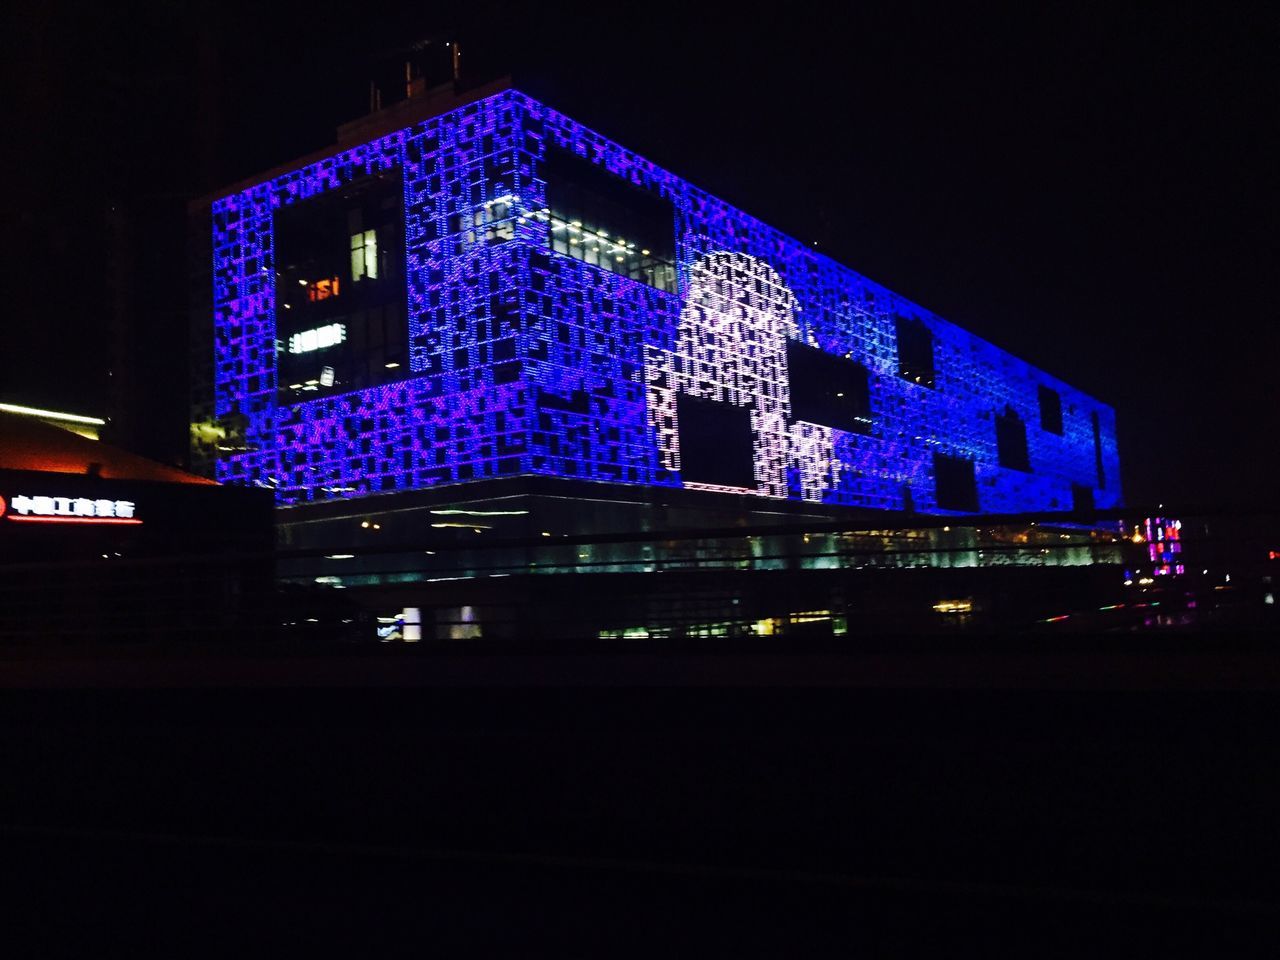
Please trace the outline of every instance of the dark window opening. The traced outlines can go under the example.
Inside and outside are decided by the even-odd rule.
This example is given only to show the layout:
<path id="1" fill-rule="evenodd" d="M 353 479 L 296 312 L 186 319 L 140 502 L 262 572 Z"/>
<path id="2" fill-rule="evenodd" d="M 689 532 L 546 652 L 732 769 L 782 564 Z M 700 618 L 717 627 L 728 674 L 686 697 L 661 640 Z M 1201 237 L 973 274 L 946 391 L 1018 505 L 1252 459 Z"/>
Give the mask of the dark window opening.
<path id="1" fill-rule="evenodd" d="M 1046 431 L 1061 435 L 1063 431 L 1063 421 L 1061 399 L 1057 391 L 1042 385 L 1038 389 L 1041 427 Z"/>
<path id="2" fill-rule="evenodd" d="M 278 396 L 281 403 L 293 403 L 390 382 L 408 375 L 407 308 L 404 277 L 403 185 L 399 170 L 362 177 L 319 195 L 278 208 L 274 213 L 276 347 Z"/>
<path id="3" fill-rule="evenodd" d="M 939 509 L 975 512 L 979 509 L 974 463 L 969 460 L 935 453 L 933 459 L 936 489 L 936 503 Z"/>
<path id="4" fill-rule="evenodd" d="M 522 366 L 520 362 L 516 362 L 500 363 L 494 367 L 494 383 L 499 385 L 517 381 L 520 377 Z"/>
<path id="5" fill-rule="evenodd" d="M 539 409 L 558 410 L 582 414 L 590 413 L 590 398 L 587 392 L 581 389 L 572 391 L 568 397 L 563 396 L 544 390 L 537 391 Z"/>
<path id="6" fill-rule="evenodd" d="M 1072 512 L 1081 517 L 1090 517 L 1095 511 L 1094 492 L 1091 487 L 1079 484 L 1072 484 L 1073 507 Z"/>
<path id="7" fill-rule="evenodd" d="M 564 150 L 549 149 L 541 165 L 546 184 L 547 208 L 541 212 L 548 225 L 548 245 L 554 251 L 669 292 L 676 292 L 675 253 L 675 207 L 669 202 L 608 173 L 605 169 Z"/>
<path id="8" fill-rule="evenodd" d="M 754 448 L 749 409 L 680 393 L 677 397 L 677 414 L 682 481 L 686 483 L 700 483 L 754 489 L 756 485 L 754 469 Z"/>
<path id="9" fill-rule="evenodd" d="M 1099 414 L 1095 411 L 1091 415 L 1097 482 L 1099 489 L 1106 489 L 1106 477 L 1103 462 L 1103 457 L 1100 422 Z"/>
<path id="10" fill-rule="evenodd" d="M 1014 410 L 1008 409 L 1005 414 L 996 416 L 996 431 L 999 462 L 1001 466 L 1026 472 L 1031 472 L 1027 443 L 1025 424 Z"/>
<path id="11" fill-rule="evenodd" d="M 869 379 L 867 370 L 860 363 L 790 340 L 787 345 L 787 359 L 790 387 L 792 419 L 818 424 L 852 432 L 869 433 L 871 428 Z"/>
<path id="12" fill-rule="evenodd" d="M 920 320 L 901 317 L 895 317 L 895 327 L 898 352 L 898 371 L 900 376 L 909 381 L 931 388 L 935 386 L 934 346 L 932 331 Z"/>

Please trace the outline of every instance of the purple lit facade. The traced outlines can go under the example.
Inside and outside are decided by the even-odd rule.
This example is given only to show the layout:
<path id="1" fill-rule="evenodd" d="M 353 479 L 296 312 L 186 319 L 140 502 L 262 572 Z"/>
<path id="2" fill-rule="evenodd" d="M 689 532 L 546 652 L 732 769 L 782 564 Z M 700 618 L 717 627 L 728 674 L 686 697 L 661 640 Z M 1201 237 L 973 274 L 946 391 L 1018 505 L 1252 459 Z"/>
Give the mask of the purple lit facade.
<path id="1" fill-rule="evenodd" d="M 1120 505 L 1119 466 L 1113 410 L 728 205 L 517 91 L 505 91 L 216 200 L 212 207 L 215 415 L 240 421 L 244 439 L 217 460 L 219 481 L 274 487 L 281 504 L 365 496 L 467 481 L 536 474 L 612 483 L 714 489 L 845 506 L 930 512 L 1067 510 L 1084 498 L 1101 509 Z M 352 350 L 353 340 L 314 351 L 320 382 L 283 383 L 278 373 L 294 341 L 284 333 L 276 223 L 290 211 L 363 179 L 392 176 L 403 199 L 402 254 L 404 355 L 380 364 L 382 383 L 345 388 L 341 364 L 325 365 L 324 351 Z M 670 218 L 670 235 L 644 246 L 650 225 L 631 234 L 620 205 L 607 198 L 609 230 L 568 209 L 552 172 L 574 165 L 631 193 L 650 224 Z M 708 410 L 706 424 L 742 424 L 724 442 L 740 444 L 747 472 L 719 479 L 707 456 L 688 424 Z M 852 386 L 809 401 L 814 385 L 796 379 L 799 345 L 806 364 L 830 360 Z M 354 265 L 336 288 L 335 303 L 359 289 Z M 916 360 L 907 364 L 903 330 L 914 330 Z M 943 472 L 960 493 L 939 490 Z"/>

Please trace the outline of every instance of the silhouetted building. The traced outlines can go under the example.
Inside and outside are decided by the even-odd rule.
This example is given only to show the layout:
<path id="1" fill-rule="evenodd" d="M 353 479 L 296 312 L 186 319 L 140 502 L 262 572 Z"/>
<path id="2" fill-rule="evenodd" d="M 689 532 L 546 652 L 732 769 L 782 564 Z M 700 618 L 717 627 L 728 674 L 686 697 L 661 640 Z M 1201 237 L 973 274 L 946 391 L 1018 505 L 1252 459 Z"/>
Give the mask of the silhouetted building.
<path id="1" fill-rule="evenodd" d="M 0 638 L 51 641 L 82 639 L 235 639 L 264 624 L 253 617 L 253 604 L 266 605 L 273 578 L 271 498 L 265 491 L 224 486 L 75 433 L 78 417 L 55 426 L 49 410 L 26 414 L 0 410 L 0 561 L 6 573 L 0 587 Z M 230 636 L 219 635 L 219 626 L 226 626 Z"/>

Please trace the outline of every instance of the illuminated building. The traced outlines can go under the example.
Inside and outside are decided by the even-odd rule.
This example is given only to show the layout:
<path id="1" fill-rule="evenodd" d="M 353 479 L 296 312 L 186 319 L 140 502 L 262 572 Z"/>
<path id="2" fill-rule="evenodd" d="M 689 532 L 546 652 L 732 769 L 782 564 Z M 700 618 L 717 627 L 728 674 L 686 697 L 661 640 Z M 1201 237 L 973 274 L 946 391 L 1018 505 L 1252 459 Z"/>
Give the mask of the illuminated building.
<path id="1" fill-rule="evenodd" d="M 1180 520 L 1169 519 L 1161 517 L 1148 518 L 1144 522 L 1148 551 L 1154 576 L 1180 575 L 1185 572 L 1181 554 L 1182 549 L 1181 534 L 1182 524 Z"/>
<path id="2" fill-rule="evenodd" d="M 1111 408 L 760 222 L 516 90 L 496 85 L 461 96 L 423 97 L 348 125 L 335 148 L 251 179 L 192 207 L 209 249 L 198 257 L 193 337 L 205 382 L 192 411 L 193 460 L 221 481 L 275 490 L 281 579 L 309 586 L 372 589 L 391 632 L 413 612 L 415 629 L 440 637 L 490 635 L 521 595 L 538 599 L 537 613 L 598 608 L 585 632 L 625 635 L 648 616 L 690 603 L 683 579 L 680 596 L 624 603 L 602 583 L 590 598 L 558 572 L 643 573 L 719 567 L 779 574 L 771 590 L 709 601 L 708 622 L 737 623 L 749 605 L 756 620 L 837 608 L 821 576 L 805 581 L 813 596 L 789 612 L 801 591 L 792 574 L 858 569 L 865 603 L 898 602 L 876 577 L 903 567 L 931 567 L 946 584 L 921 590 L 918 611 L 935 620 L 1045 594 L 1008 588 L 1008 567 L 1055 567 L 1064 584 L 1117 557 L 1115 534 L 1085 527 L 978 530 L 906 519 L 924 514 L 1087 514 L 1121 503 L 1115 417 Z M 722 540 L 642 539 L 658 532 L 727 528 L 740 532 Z M 832 530 L 851 517 L 858 532 Z M 961 582 L 979 567 L 986 580 Z"/>
<path id="3" fill-rule="evenodd" d="M 1051 511 L 1121 502 L 1113 409 L 754 219 L 516 90 L 501 90 L 228 192 L 212 201 L 212 408 L 199 414 L 218 480 L 273 487 L 282 505 L 356 499 L 522 475 L 719 492 L 840 507 L 933 513 Z"/>
<path id="4" fill-rule="evenodd" d="M 1153 577 L 1181 576 L 1186 572 L 1183 555 L 1182 520 L 1157 516 L 1144 518 L 1142 522 L 1133 526 L 1130 539 L 1134 545 L 1135 566 L 1126 572 L 1127 578 L 1148 584 Z M 1127 532 L 1122 523 L 1121 533 Z M 1139 561 L 1136 557 L 1145 554 Z"/>

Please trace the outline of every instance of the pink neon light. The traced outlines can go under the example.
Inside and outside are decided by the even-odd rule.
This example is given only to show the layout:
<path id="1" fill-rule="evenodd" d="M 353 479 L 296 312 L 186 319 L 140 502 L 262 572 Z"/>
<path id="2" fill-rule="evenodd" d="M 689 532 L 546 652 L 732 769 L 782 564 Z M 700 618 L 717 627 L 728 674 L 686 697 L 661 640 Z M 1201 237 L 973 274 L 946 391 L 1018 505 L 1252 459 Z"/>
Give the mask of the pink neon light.
<path id="1" fill-rule="evenodd" d="M 19 522 L 67 523 L 88 524 L 109 524 L 140 525 L 143 521 L 139 519 L 111 518 L 46 517 L 42 516 L 22 516 L 10 515 L 9 520 Z"/>

